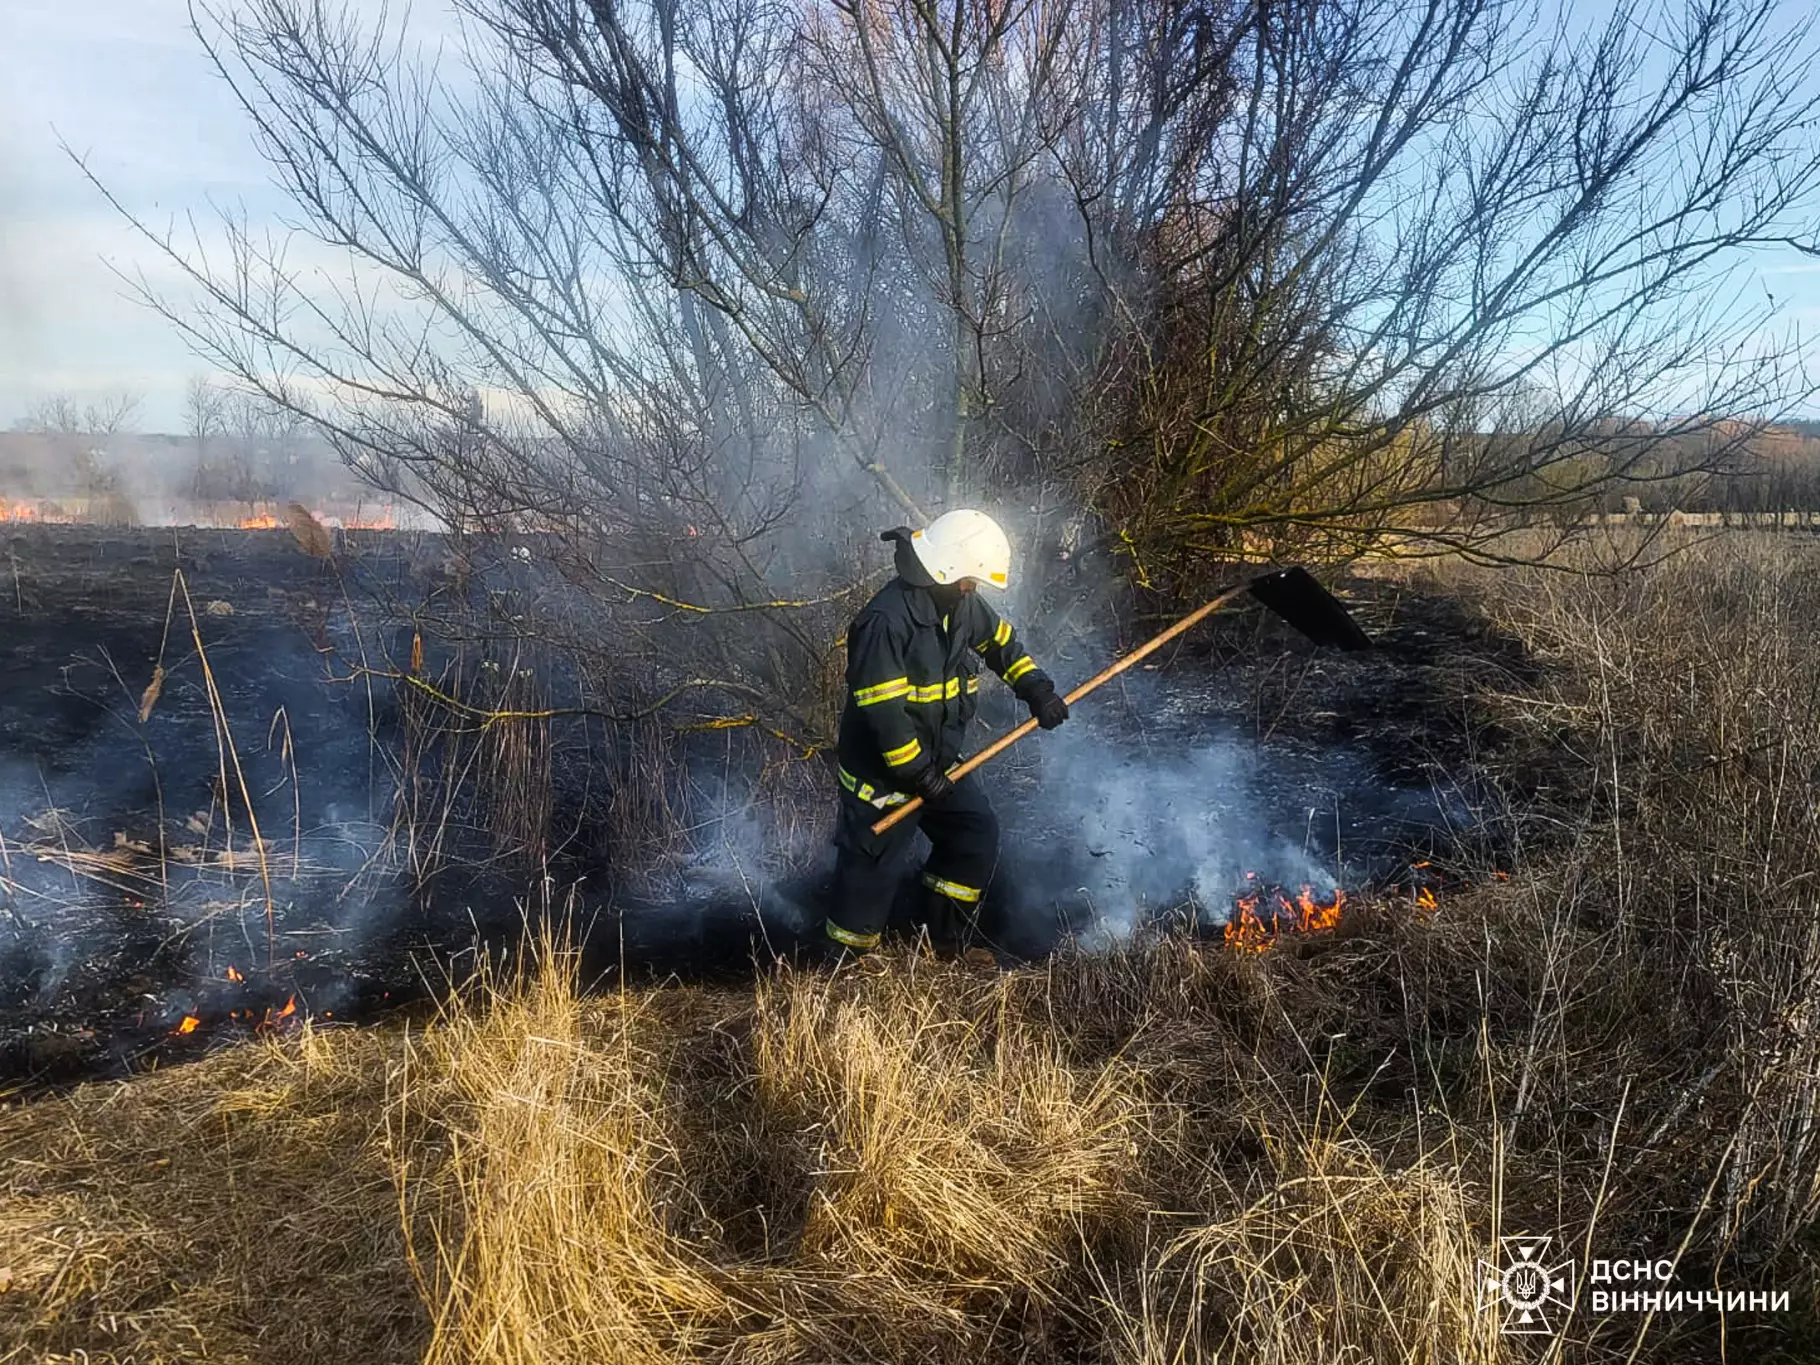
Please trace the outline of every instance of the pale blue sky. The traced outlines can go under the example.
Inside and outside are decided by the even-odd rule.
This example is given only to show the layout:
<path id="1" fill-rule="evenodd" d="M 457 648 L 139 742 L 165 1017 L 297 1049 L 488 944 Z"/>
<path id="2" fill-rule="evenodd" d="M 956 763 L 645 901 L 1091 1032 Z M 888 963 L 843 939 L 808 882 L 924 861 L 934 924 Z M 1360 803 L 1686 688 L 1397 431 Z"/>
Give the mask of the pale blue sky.
<path id="1" fill-rule="evenodd" d="M 150 430 L 179 431 L 184 382 L 205 369 L 164 322 L 131 298 L 105 262 L 171 283 L 167 266 L 102 203 L 57 146 L 61 135 L 131 207 L 159 225 L 190 210 L 207 219 L 208 201 L 245 202 L 255 223 L 272 223 L 285 210 L 246 134 L 244 120 L 189 31 L 185 0 L 0 0 L 0 428 L 54 392 L 88 395 L 125 387 L 143 395 L 142 425 Z M 1770 291 L 1786 307 L 1781 321 L 1820 336 L 1820 261 L 1765 258 L 1741 285 Z M 440 0 L 417 0 L 412 26 L 431 39 L 454 28 Z"/>
<path id="2" fill-rule="evenodd" d="M 177 286 L 176 273 L 88 185 L 58 144 L 65 141 L 130 208 L 158 228 L 193 212 L 205 228 L 216 216 L 208 203 L 245 204 L 255 226 L 275 225 L 288 208 L 247 134 L 246 119 L 190 31 L 186 0 L 0 0 L 0 429 L 53 393 L 95 394 L 124 388 L 143 395 L 141 425 L 149 430 L 181 431 L 182 392 L 189 377 L 209 372 L 168 324 L 131 296 L 110 265 L 131 275 L 143 270 L 156 284 Z M 437 0 L 424 0 L 412 13 L 412 25 L 433 39 L 454 25 Z M 361 0 L 377 15 L 379 0 Z"/>

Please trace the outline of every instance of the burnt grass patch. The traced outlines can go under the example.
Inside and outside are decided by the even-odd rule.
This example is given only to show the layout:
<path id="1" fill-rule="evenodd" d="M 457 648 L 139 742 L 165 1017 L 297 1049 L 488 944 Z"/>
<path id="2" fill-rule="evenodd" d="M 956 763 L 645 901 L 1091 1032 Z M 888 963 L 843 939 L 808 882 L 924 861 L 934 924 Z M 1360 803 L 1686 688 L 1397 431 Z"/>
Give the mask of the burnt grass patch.
<path id="1" fill-rule="evenodd" d="M 423 624 L 456 608 L 484 620 L 520 566 L 502 555 L 498 574 L 456 572 L 441 536 L 411 532 L 347 533 L 332 561 L 309 557 L 287 532 L 39 526 L 0 535 L 0 1076 L 35 1085 L 156 1065 L 298 1020 L 356 1021 L 437 993 L 478 952 L 508 953 L 542 916 L 560 913 L 583 943 L 589 974 L 718 978 L 750 973 L 754 952 L 788 953 L 818 913 L 826 866 L 787 869 L 756 885 L 692 876 L 670 886 L 622 877 L 609 819 L 612 732 L 584 715 L 550 725 L 550 842 L 532 859 L 499 849 L 500 810 L 476 790 L 474 752 L 428 742 L 416 725 L 421 699 L 395 678 L 417 650 L 423 678 L 497 689 L 501 666 L 535 662 L 544 703 L 562 708 L 582 690 L 561 661 L 515 642 L 446 638 Z M 1206 802 L 1209 828 L 1250 830 L 1245 840 L 1321 867 L 1354 898 L 1438 889 L 1496 866 L 1513 837 L 1503 792 L 1481 778 L 1505 738 L 1473 702 L 1479 688 L 1525 688 L 1540 675 L 1521 647 L 1461 599 L 1355 576 L 1339 589 L 1376 648 L 1354 656 L 1316 649 L 1261 611 L 1238 613 L 1078 708 L 1062 745 L 1015 749 L 991 775 L 1007 849 L 984 918 L 1005 953 L 1031 958 L 1095 929 L 1111 896 L 1135 903 L 1119 914 L 1220 923 L 1228 907 L 1176 875 L 1197 850 L 1124 847 L 1118 823 L 1057 795 L 1129 783 L 1134 820 L 1152 820 L 1150 776 L 1171 773 L 1167 807 Z M 1109 642 L 1052 643 L 1044 661 L 1063 682 L 1102 667 Z M 982 734 L 1017 723 L 1016 705 L 988 686 Z"/>

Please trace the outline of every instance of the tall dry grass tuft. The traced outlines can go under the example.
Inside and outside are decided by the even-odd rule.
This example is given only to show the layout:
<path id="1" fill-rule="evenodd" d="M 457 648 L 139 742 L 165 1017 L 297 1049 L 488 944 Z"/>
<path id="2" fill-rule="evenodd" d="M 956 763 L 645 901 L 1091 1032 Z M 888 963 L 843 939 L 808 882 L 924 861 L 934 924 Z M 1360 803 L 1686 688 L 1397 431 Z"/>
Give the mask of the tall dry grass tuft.
<path id="1" fill-rule="evenodd" d="M 286 504 L 284 511 L 285 522 L 293 538 L 303 553 L 312 558 L 326 561 L 334 558 L 334 539 L 330 532 L 309 509 L 299 502 L 293 501 Z"/>
<path id="2" fill-rule="evenodd" d="M 548 1362 L 575 1361 L 648 1362 L 688 1358 L 727 1312 L 727 1298 L 676 1226 L 689 1192 L 668 1127 L 664 1081 L 674 1040 L 666 1040 L 645 998 L 620 993 L 581 1007 L 566 954 L 546 950 L 534 972 L 484 1010 L 456 1007 L 423 1041 L 413 1063 L 420 1078 L 405 1122 L 427 1107 L 434 1113 L 433 1154 L 399 1166 L 407 1199 L 432 1201 L 435 1237 L 429 1261 L 436 1308 L 428 1361 Z"/>
<path id="3" fill-rule="evenodd" d="M 942 972 L 931 982 L 912 958 L 910 971 L 831 981 L 788 975 L 760 985 L 754 1033 L 754 1076 L 765 1103 L 793 1120 L 815 1181 L 798 1249 L 807 1262 L 844 1274 L 938 1286 L 944 1296 L 1023 1296 L 1052 1301 L 1066 1289 L 1083 1242 L 1101 1224 L 1135 1218 L 1141 1210 L 1136 1188 L 1147 1110 L 1142 1079 L 1132 1066 L 1116 1059 L 1095 1067 L 1070 1068 L 1058 1041 L 1012 1013 L 1009 983 L 995 976 L 983 983 Z"/>
<path id="4" fill-rule="evenodd" d="M 1124 1365 L 1164 1365 L 1197 1360 L 1487 1362 L 1503 1359 L 1495 1321 L 1481 1310 L 1484 1240 L 1473 1228 L 1474 1209 L 1457 1172 L 1430 1160 L 1394 1170 L 1363 1141 L 1306 1135 L 1273 1145 L 1274 1179 L 1247 1203 L 1228 1188 L 1238 1212 L 1184 1230 L 1157 1247 L 1129 1284 L 1110 1287 L 1104 1301 L 1113 1357 Z"/>
<path id="5" fill-rule="evenodd" d="M 513 669 L 498 687 L 495 718 L 484 725 L 477 739 L 476 782 L 487 808 L 487 823 L 496 850 L 532 866 L 539 865 L 548 849 L 555 798 L 550 721 L 540 714 L 548 704 L 532 669 Z"/>
<path id="6" fill-rule="evenodd" d="M 1222 1091 L 1219 1075 L 1150 1073 L 1170 1032 L 1140 1019 L 1127 1049 L 1078 1049 L 1038 1003 L 1044 975 L 1012 977 L 896 954 L 883 967 L 823 976 L 780 970 L 748 993 L 674 989 L 586 998 L 576 993 L 573 958 L 547 947 L 533 970 L 457 997 L 414 1050 L 396 1123 L 395 1168 L 409 1225 L 432 1230 L 413 1244 L 435 1321 L 428 1360 L 507 1365 L 576 1361 L 1165 1361 L 1254 1356 L 1300 1365 L 1340 1358 L 1471 1361 L 1495 1358 L 1477 1311 L 1475 1203 L 1457 1170 L 1420 1153 L 1394 1161 L 1373 1152 L 1319 1096 L 1307 1113 L 1268 1087 L 1226 1084 L 1228 1106 L 1256 1112 L 1255 1154 L 1238 1159 L 1196 1149 L 1195 1107 Z M 1166 981 L 1194 978 L 1180 945 L 1155 945 L 1149 968 Z M 1131 978 L 1139 963 L 1079 958 L 1059 975 Z"/>
<path id="7" fill-rule="evenodd" d="M 405 1240 L 382 1137 L 394 1038 L 377 1031 L 303 1029 L 296 1037 L 253 1043 L 125 1084 L 101 1083 L 0 1110 L 0 1362 L 64 1362 L 317 1361 L 410 1359 L 424 1336 L 427 1313 L 402 1265 Z"/>

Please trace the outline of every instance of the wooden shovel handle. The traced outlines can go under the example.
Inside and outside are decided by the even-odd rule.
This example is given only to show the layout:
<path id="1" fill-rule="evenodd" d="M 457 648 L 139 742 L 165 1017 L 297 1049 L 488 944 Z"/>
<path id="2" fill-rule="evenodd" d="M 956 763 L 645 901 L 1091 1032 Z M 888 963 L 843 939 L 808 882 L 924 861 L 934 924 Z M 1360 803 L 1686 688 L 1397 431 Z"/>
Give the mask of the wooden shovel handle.
<path id="1" fill-rule="evenodd" d="M 1154 652 L 1248 590 L 1248 583 L 1229 590 L 1200 607 L 1065 695 L 1064 700 L 1071 707 L 1091 692 Z M 1037 719 L 1031 718 L 1001 737 L 977 754 L 961 762 L 949 772 L 950 778 L 957 781 L 1008 748 L 1037 727 Z M 914 798 L 897 807 L 871 826 L 874 835 L 881 835 L 924 805 L 922 798 Z"/>

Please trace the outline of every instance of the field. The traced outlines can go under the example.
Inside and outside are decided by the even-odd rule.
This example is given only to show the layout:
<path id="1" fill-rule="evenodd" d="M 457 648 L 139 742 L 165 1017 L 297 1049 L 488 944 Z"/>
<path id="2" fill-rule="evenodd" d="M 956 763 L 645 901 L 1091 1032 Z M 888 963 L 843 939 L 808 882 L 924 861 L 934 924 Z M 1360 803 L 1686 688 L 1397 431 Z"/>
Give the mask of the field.
<path id="1" fill-rule="evenodd" d="M 548 897 L 526 894 L 547 872 L 585 960 L 584 975 L 748 979 L 754 950 L 786 956 L 816 913 L 828 869 L 826 757 L 755 745 L 683 709 L 675 725 L 696 729 L 683 783 L 658 784 L 637 740 L 621 749 L 588 715 L 488 728 L 407 683 L 419 629 L 424 684 L 484 706 L 534 672 L 537 706 L 584 709 L 593 697 L 521 631 L 496 648 L 461 635 L 504 592 L 549 618 L 563 607 L 561 589 L 509 554 L 457 580 L 440 537 L 358 531 L 329 559 L 307 554 L 288 531 L 15 526 L 2 543 L 9 586 L 0 682 L 0 1079 L 35 1084 L 133 1072 L 284 1021 L 357 1019 L 440 990 L 450 962 L 485 944 L 506 954 Z M 1009 839 L 989 911 L 1007 959 L 1035 959 L 1070 938 L 1107 939 L 1138 919 L 1187 914 L 1218 934 L 1248 872 L 1277 883 L 1321 875 L 1359 901 L 1442 887 L 1448 859 L 1491 860 L 1509 832 L 1471 765 L 1487 738 L 1458 708 L 1476 679 L 1525 675 L 1520 645 L 1444 594 L 1357 578 L 1346 588 L 1379 648 L 1360 656 L 1318 651 L 1258 614 L 1236 616 L 1177 655 L 1102 692 L 1056 746 L 1024 745 L 992 774 Z M 1091 637 L 1044 653 L 1063 677 L 1095 670 L 1111 645 Z M 988 689 L 985 729 L 1010 728 L 1014 704 Z M 647 848 L 671 849 L 660 875 L 637 877 Z"/>
<path id="2" fill-rule="evenodd" d="M 1346 698 L 1380 759 L 1425 745 L 1484 817 L 1451 845 L 1432 830 L 1434 889 L 1379 874 L 1336 933 L 1251 954 L 1160 920 L 1097 950 L 1071 941 L 1022 966 L 933 961 L 906 947 L 831 975 L 769 966 L 740 980 L 615 982 L 587 992 L 577 954 L 549 936 L 447 994 L 433 1011 L 350 1028 L 319 1020 L 142 1075 L 17 1097 L 0 1116 L 0 1361 L 1120 1361 L 1812 1360 L 1820 1350 L 1814 1295 L 1820 1207 L 1820 640 L 1820 551 L 1803 538 L 1742 535 L 1674 542 L 1658 564 L 1623 576 L 1388 565 L 1354 587 L 1368 625 L 1401 641 L 1402 656 L 1282 684 L 1265 665 L 1224 678 L 1228 695 L 1284 720 L 1283 753 L 1321 756 Z M 1505 1335 L 1484 1283 L 1501 1236 L 1548 1236 L 1569 1285 L 1540 1335 Z M 1641 1289 L 1738 1295 L 1736 1307 L 1602 1308 L 1595 1294 Z M 1413 637 L 1446 618 L 1481 644 L 1424 673 Z M 1595 1263 L 1665 1260 L 1672 1284 L 1594 1281 Z M 1391 614 L 1400 602 L 1426 603 L 1422 625 Z"/>

